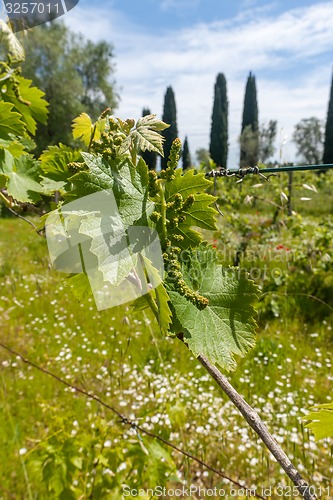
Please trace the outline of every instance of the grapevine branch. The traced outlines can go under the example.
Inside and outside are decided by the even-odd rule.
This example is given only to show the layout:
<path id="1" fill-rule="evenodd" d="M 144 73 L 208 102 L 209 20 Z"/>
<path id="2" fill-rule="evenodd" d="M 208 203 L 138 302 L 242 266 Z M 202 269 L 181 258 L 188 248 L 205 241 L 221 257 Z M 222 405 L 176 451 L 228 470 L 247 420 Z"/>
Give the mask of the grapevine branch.
<path id="1" fill-rule="evenodd" d="M 134 429 L 137 433 L 141 433 L 158 440 L 170 448 L 171 448 L 180 454 L 196 462 L 207 469 L 232 483 L 240 488 L 245 489 L 246 486 L 227 476 L 217 469 L 211 466 L 192 454 L 181 449 L 172 443 L 160 436 L 150 432 L 145 429 L 132 420 L 127 417 L 92 393 L 87 391 L 68 382 L 52 372 L 38 365 L 27 358 L 10 347 L 1 342 L 0 343 L 0 347 L 10 353 L 10 354 L 20 358 L 24 363 L 36 369 L 46 375 L 53 378 L 60 383 L 72 389 L 76 392 L 81 394 L 88 398 L 93 400 L 118 416 L 122 424 L 127 425 Z M 265 500 L 265 498 L 259 494 L 254 492 L 255 497 Z"/>
<path id="2" fill-rule="evenodd" d="M 260 438 L 295 485 L 305 500 L 315 500 L 317 497 L 306 482 L 301 476 L 295 467 L 270 433 L 265 425 L 257 413 L 242 397 L 234 388 L 226 378 L 215 366 L 211 364 L 205 356 L 199 354 L 198 360 L 208 372 L 241 413 L 247 422 Z"/>

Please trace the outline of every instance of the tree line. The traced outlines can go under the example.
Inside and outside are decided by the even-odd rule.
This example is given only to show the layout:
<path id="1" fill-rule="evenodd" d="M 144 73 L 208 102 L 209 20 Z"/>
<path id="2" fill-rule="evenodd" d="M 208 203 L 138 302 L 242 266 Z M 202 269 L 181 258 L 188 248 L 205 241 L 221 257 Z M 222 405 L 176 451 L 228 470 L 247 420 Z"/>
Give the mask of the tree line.
<path id="1" fill-rule="evenodd" d="M 253 166 L 267 162 L 275 152 L 274 143 L 277 133 L 277 120 L 270 120 L 267 125 L 263 123 L 259 126 L 257 93 L 255 76 L 250 72 L 246 83 L 243 108 L 241 130 L 239 139 L 240 147 L 240 158 L 239 163 L 240 167 Z M 303 161 L 309 164 L 333 164 L 333 76 L 332 78 L 326 123 L 315 117 L 305 118 L 295 125 L 292 139 L 296 146 L 297 156 Z M 202 149 L 198 151 L 198 159 L 208 162 L 210 157 L 218 167 L 226 167 L 228 155 L 228 113 L 227 82 L 223 73 L 219 73 L 216 78 L 214 89 L 214 96 L 211 123 L 209 153 Z M 177 129 L 175 96 L 172 88 L 168 87 L 164 100 L 163 120 L 173 124 L 171 128 L 164 131 L 165 142 L 164 151 L 167 158 L 172 141 L 177 135 Z M 188 141 L 186 136 L 183 152 L 183 168 L 187 168 L 191 164 Z M 165 161 L 160 165 L 165 169 Z"/>
<path id="2" fill-rule="evenodd" d="M 49 105 L 49 117 L 46 125 L 40 125 L 36 137 L 36 155 L 40 154 L 46 146 L 61 142 L 70 145 L 72 141 L 71 129 L 69 125 L 74 117 L 85 111 L 95 120 L 106 107 L 116 109 L 119 98 L 113 78 L 115 70 L 113 45 L 105 41 L 94 43 L 72 32 L 62 22 L 52 22 L 29 31 L 22 40 L 26 54 L 26 60 L 22 69 L 23 75 L 44 91 Z M 239 163 L 241 167 L 254 166 L 259 163 L 266 163 L 275 152 L 274 143 L 277 133 L 277 120 L 271 120 L 266 124 L 259 125 L 258 101 L 255 76 L 250 72 L 246 82 L 241 127 L 239 139 L 240 151 Z M 333 163 L 333 77 L 332 79 L 326 124 L 315 117 L 305 118 L 294 127 L 293 139 L 300 159 L 308 163 Z M 229 104 L 227 94 L 227 83 L 224 73 L 219 73 L 215 81 L 210 133 L 209 148 L 197 151 L 198 160 L 208 163 L 211 159 L 217 166 L 226 167 L 228 156 L 228 120 Z M 165 91 L 162 120 L 171 125 L 164 132 L 164 158 L 161 158 L 161 169 L 166 168 L 168 155 L 173 141 L 178 135 L 176 100 L 173 88 L 169 86 Z M 182 165 L 185 170 L 192 165 L 188 138 L 185 137 L 182 152 Z M 157 169 L 157 153 L 144 152 L 143 156 L 150 169 Z M 142 115 L 150 114 L 150 109 L 144 107 Z"/>

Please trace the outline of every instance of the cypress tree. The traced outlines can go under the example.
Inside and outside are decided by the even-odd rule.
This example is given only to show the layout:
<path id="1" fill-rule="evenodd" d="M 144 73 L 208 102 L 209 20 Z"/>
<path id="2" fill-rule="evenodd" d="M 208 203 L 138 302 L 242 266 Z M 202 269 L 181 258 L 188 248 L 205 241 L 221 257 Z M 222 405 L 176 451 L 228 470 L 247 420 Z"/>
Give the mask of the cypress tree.
<path id="1" fill-rule="evenodd" d="M 325 133 L 324 147 L 323 162 L 325 164 L 333 163 L 333 75 L 332 80 L 331 86 L 329 103 L 328 108 L 326 124 Z"/>
<path id="2" fill-rule="evenodd" d="M 152 151 L 145 151 L 140 153 L 142 158 L 143 158 L 147 165 L 150 171 L 151 170 L 156 170 L 157 158 L 157 153 Z M 150 109 L 146 108 L 144 108 L 142 112 L 142 116 L 150 115 L 151 114 Z"/>
<path id="3" fill-rule="evenodd" d="M 211 157 L 216 164 L 216 165 L 226 167 L 228 151 L 228 110 L 227 89 L 225 75 L 221 73 L 217 75 L 214 91 L 214 102 L 213 107 L 210 140 L 210 153 Z"/>
<path id="4" fill-rule="evenodd" d="M 244 101 L 241 136 L 240 140 L 241 146 L 240 163 L 241 167 L 248 166 L 254 166 L 258 163 L 259 151 L 259 138 L 258 113 L 257 96 L 255 76 L 250 72 L 247 80 Z M 246 136 L 246 140 L 242 140 L 242 136 Z"/>
<path id="5" fill-rule="evenodd" d="M 163 117 L 164 122 L 170 125 L 170 127 L 164 130 L 161 134 L 164 136 L 165 140 L 163 147 L 164 153 L 164 157 L 161 158 L 161 168 L 165 169 L 167 166 L 168 159 L 172 143 L 178 137 L 177 120 L 177 116 L 175 98 L 173 90 L 171 86 L 169 86 L 166 91 L 164 100 Z"/>
<path id="6" fill-rule="evenodd" d="M 188 140 L 187 136 L 186 135 L 183 147 L 182 156 L 182 165 L 183 171 L 191 167 L 191 158 L 189 149 Z"/>

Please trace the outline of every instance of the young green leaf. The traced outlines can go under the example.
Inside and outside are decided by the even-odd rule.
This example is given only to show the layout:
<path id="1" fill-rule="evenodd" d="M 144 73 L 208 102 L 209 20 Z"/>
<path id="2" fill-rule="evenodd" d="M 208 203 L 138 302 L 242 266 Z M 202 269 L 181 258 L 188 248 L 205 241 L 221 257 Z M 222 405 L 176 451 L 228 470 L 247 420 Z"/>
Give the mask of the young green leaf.
<path id="1" fill-rule="evenodd" d="M 14 137 L 16 136 L 12 136 L 12 140 L 8 140 L 0 139 L 0 147 L 8 150 L 14 157 L 18 157 L 22 155 L 23 154 L 27 154 L 24 144 L 22 144 L 19 140 Z"/>
<path id="2" fill-rule="evenodd" d="M 121 154 L 125 153 L 131 146 L 134 147 L 137 152 L 142 151 L 151 151 L 156 152 L 163 156 L 163 145 L 164 137 L 159 133 L 170 126 L 157 119 L 156 120 L 156 115 L 146 115 L 138 120 L 135 126 L 123 143 L 120 149 Z"/>
<path id="3" fill-rule="evenodd" d="M 3 101 L 0 101 L 0 138 L 5 139 L 11 139 L 11 133 L 15 136 L 19 136 L 24 134 L 25 130 L 25 126 L 23 122 L 19 113 L 15 111 L 13 111 L 14 105 L 11 103 Z"/>
<path id="4" fill-rule="evenodd" d="M 42 188 L 42 194 L 46 195 L 47 196 L 51 196 L 56 192 L 60 192 L 58 193 L 65 194 L 66 192 L 66 182 L 64 181 L 58 181 L 54 180 L 49 177 L 40 176 L 42 180 L 41 180 L 40 184 Z"/>
<path id="5" fill-rule="evenodd" d="M 15 92 L 14 83 L 7 84 L 7 92 L 3 94 L 3 99 L 13 104 L 16 110 L 20 113 L 25 124 L 28 132 L 33 135 L 36 133 L 37 126 L 37 122 L 46 124 L 47 120 L 48 110 L 47 111 L 48 104 L 44 98 L 45 93 L 36 87 L 31 87 L 32 81 L 17 75 L 16 79 L 19 85 L 19 89 L 22 100 L 19 100 Z"/>
<path id="6" fill-rule="evenodd" d="M 185 200 L 190 194 L 197 194 L 204 193 L 208 187 L 212 186 L 212 181 L 206 179 L 204 173 L 195 174 L 194 169 L 188 170 L 183 176 L 181 168 L 174 171 L 175 178 L 167 183 L 165 189 L 165 196 L 166 202 L 172 201 L 173 198 L 176 193 L 180 193 Z"/>
<path id="7" fill-rule="evenodd" d="M 312 410 L 319 410 L 317 411 L 313 411 L 306 415 L 301 418 L 304 420 L 309 420 L 312 421 L 305 426 L 312 430 L 315 436 L 316 440 L 333 437 L 333 403 L 328 403 L 311 407 Z"/>
<path id="8" fill-rule="evenodd" d="M 89 146 L 94 129 L 94 126 L 90 117 L 87 113 L 83 112 L 78 117 L 73 120 L 72 129 L 73 129 L 72 133 L 74 139 L 81 139 L 87 147 Z"/>
<path id="9" fill-rule="evenodd" d="M 175 178 L 167 182 L 165 186 L 165 195 L 166 203 L 172 203 L 176 195 L 181 195 L 185 203 L 184 207 L 181 211 L 181 215 L 185 217 L 184 221 L 179 223 L 176 227 L 170 226 L 168 229 L 168 237 L 172 240 L 179 235 L 183 238 L 176 245 L 184 249 L 191 247 L 193 248 L 198 246 L 202 240 L 202 235 L 191 227 L 195 226 L 210 230 L 216 230 L 216 220 L 217 212 L 211 205 L 216 201 L 216 197 L 204 192 L 211 185 L 211 181 L 207 180 L 203 174 L 195 174 L 193 170 L 188 171 L 182 176 L 181 169 L 177 169 L 174 174 Z M 171 220 L 174 216 L 173 209 L 167 209 L 167 218 Z M 193 202 L 186 207 L 186 201 L 189 196 L 193 196 Z"/>
<path id="10" fill-rule="evenodd" d="M 93 123 L 90 117 L 87 113 L 83 112 L 78 117 L 73 120 L 72 129 L 72 134 L 74 139 L 81 139 L 84 143 L 87 148 L 90 144 L 92 139 L 99 140 L 103 131 L 104 131 L 106 123 L 106 119 L 99 119 L 97 122 Z"/>
<path id="11" fill-rule="evenodd" d="M 80 152 L 60 143 L 59 145 L 49 146 L 48 149 L 44 150 L 39 159 L 41 163 L 41 168 L 44 173 L 50 178 L 56 181 L 65 181 L 74 174 L 69 170 L 68 164 L 72 162 L 76 162 L 81 160 L 81 154 Z"/>

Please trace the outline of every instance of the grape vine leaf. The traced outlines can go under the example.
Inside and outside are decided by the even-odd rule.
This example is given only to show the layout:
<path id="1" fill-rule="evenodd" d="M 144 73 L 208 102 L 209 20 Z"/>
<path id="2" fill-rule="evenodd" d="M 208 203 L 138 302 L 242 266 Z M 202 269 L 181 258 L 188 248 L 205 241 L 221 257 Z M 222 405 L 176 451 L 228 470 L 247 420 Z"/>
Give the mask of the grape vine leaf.
<path id="1" fill-rule="evenodd" d="M 0 150 L 0 174 L 5 175 L 7 179 L 6 188 L 9 196 L 12 196 L 16 201 L 23 202 L 31 202 L 35 203 L 41 199 L 40 194 L 43 190 L 39 182 L 40 167 L 38 161 L 34 160 L 30 155 L 23 155 L 19 158 L 15 158 L 6 150 Z"/>
<path id="2" fill-rule="evenodd" d="M 109 160 L 105 160 L 99 155 L 87 153 L 81 153 L 88 170 L 83 170 L 73 176 L 69 180 L 74 184 L 74 189 L 65 195 L 66 200 L 75 199 L 104 190 L 108 190 L 112 189 L 122 221 L 126 227 L 134 224 L 141 225 L 149 225 L 148 218 L 154 208 L 153 202 L 149 201 L 148 194 L 148 170 L 144 161 L 140 159 L 136 168 L 134 168 L 129 157 L 124 156 Z"/>
<path id="3" fill-rule="evenodd" d="M 44 193 L 50 195 L 55 191 L 59 191 L 63 192 L 65 188 L 69 190 L 69 183 L 68 179 L 74 174 L 67 165 L 71 162 L 76 162 L 81 159 L 81 155 L 80 151 L 71 148 L 60 143 L 59 145 L 49 146 L 47 150 L 44 150 L 39 159 L 41 163 L 41 169 L 45 175 L 43 182 L 43 185 L 45 189 Z"/>
<path id="4" fill-rule="evenodd" d="M 69 178 L 74 187 L 74 188 L 65 195 L 65 199 L 69 201 L 89 195 L 98 192 L 98 191 L 112 189 L 114 184 L 112 172 L 117 166 L 121 168 L 123 162 L 127 160 L 109 161 L 108 162 L 100 156 L 87 153 L 81 153 L 87 168 L 87 169 L 80 171 Z"/>
<path id="5" fill-rule="evenodd" d="M 157 119 L 155 115 L 146 115 L 138 120 L 135 126 L 123 142 L 119 151 L 122 155 L 129 150 L 131 146 L 137 151 L 153 151 L 158 153 L 164 157 L 163 148 L 164 137 L 158 132 L 162 131 L 170 126 L 162 121 Z"/>
<path id="6" fill-rule="evenodd" d="M 215 202 L 217 198 L 205 192 L 206 189 L 212 185 L 212 182 L 206 179 L 204 173 L 195 174 L 194 170 L 190 170 L 183 174 L 180 168 L 175 171 L 175 179 L 167 182 L 165 188 L 165 194 L 166 202 L 169 203 L 174 199 L 175 194 L 180 193 L 185 201 L 189 194 L 194 194 L 194 203 L 188 208 L 182 211 L 182 215 L 186 215 L 186 221 L 179 223 L 178 227 L 167 229 L 171 238 L 176 234 L 180 234 L 184 237 L 183 241 L 177 243 L 177 245 L 183 248 L 195 247 L 199 245 L 202 240 L 202 235 L 191 227 L 195 226 L 210 230 L 216 230 L 216 220 L 217 212 L 211 205 Z M 167 210 L 167 218 L 172 221 L 174 214 L 172 208 Z"/>
<path id="7" fill-rule="evenodd" d="M 31 87 L 32 81 L 17 75 L 16 79 L 19 85 L 20 94 L 23 101 L 19 100 L 15 92 L 13 83 L 8 83 L 6 93 L 3 94 L 3 99 L 8 102 L 12 103 L 17 111 L 21 114 L 21 118 L 24 122 L 27 130 L 30 134 L 34 135 L 36 132 L 38 122 L 46 124 L 48 113 L 47 109 L 48 105 L 47 101 L 42 97 L 46 94 L 36 87 Z"/>
<path id="8" fill-rule="evenodd" d="M 41 169 L 46 173 L 54 178 L 56 177 L 58 181 L 69 175 L 68 163 L 78 161 L 81 159 L 81 155 L 80 151 L 73 149 L 61 143 L 58 145 L 49 146 L 40 156 L 39 159 L 41 163 Z"/>
<path id="9" fill-rule="evenodd" d="M 24 144 L 21 143 L 14 135 L 10 134 L 12 138 L 11 140 L 5 140 L 0 138 L 0 147 L 8 150 L 14 157 L 18 157 L 22 155 L 23 154 L 27 154 Z"/>
<path id="10" fill-rule="evenodd" d="M 201 245 L 197 251 L 193 253 L 189 263 L 183 264 L 182 269 L 184 280 L 192 289 L 209 299 L 209 304 L 204 310 L 200 311 L 190 302 L 173 289 L 172 282 L 166 283 L 175 317 L 171 331 L 176 334 L 183 333 L 184 340 L 195 356 L 203 354 L 213 363 L 226 370 L 233 370 L 236 366 L 234 355 L 244 356 L 255 343 L 255 327 L 253 303 L 257 296 L 257 286 L 236 268 L 224 268 L 218 263 L 215 251 L 211 248 Z"/>
<path id="11" fill-rule="evenodd" d="M 81 274 L 77 274 L 70 276 L 68 276 L 63 282 L 72 292 L 76 298 L 80 301 L 84 300 L 90 297 L 92 294 L 91 286 L 87 274 L 83 273 L 79 273 Z"/>
<path id="12" fill-rule="evenodd" d="M 23 135 L 25 131 L 25 125 L 21 119 L 21 115 L 15 111 L 13 111 L 14 105 L 11 103 L 3 101 L 0 101 L 0 138 L 5 139 L 11 139 L 11 135 Z"/>
<path id="13" fill-rule="evenodd" d="M 42 188 L 42 193 L 47 196 L 51 196 L 52 195 L 56 192 L 58 192 L 64 195 L 66 191 L 65 186 L 66 188 L 66 182 L 64 181 L 57 181 L 48 177 L 41 176 L 41 182 L 40 184 Z"/>
<path id="14" fill-rule="evenodd" d="M 73 120 L 72 129 L 72 134 L 74 139 L 81 139 L 84 143 L 87 148 L 90 144 L 93 137 L 94 140 L 100 140 L 101 132 L 105 129 L 106 119 L 101 119 L 94 123 L 92 121 L 90 117 L 87 113 L 83 112 L 78 117 Z"/>
<path id="15" fill-rule="evenodd" d="M 305 426 L 312 430 L 315 436 L 316 440 L 333 437 L 333 403 L 323 404 L 314 406 L 309 409 L 314 410 L 319 410 L 317 411 L 313 411 L 306 415 L 301 418 L 304 420 L 308 420 L 312 421 Z"/>
<path id="16" fill-rule="evenodd" d="M 105 191 L 97 201 L 100 205 L 96 213 L 90 217 L 84 219 L 80 224 L 79 233 L 91 239 L 90 251 L 98 258 L 98 269 L 102 272 L 104 280 L 115 286 L 119 285 L 123 279 L 127 277 L 136 264 L 136 255 L 129 251 L 130 247 L 125 230 L 130 226 L 149 226 L 148 216 L 153 212 L 154 204 L 148 200 L 148 171 L 144 160 L 139 160 L 138 165 L 134 168 L 129 157 L 125 156 L 112 160 L 106 160 L 98 155 L 87 153 L 81 153 L 88 169 L 79 172 L 70 179 L 74 186 L 74 190 L 64 195 L 66 199 L 70 200 Z M 106 196 L 109 201 L 105 204 Z"/>

